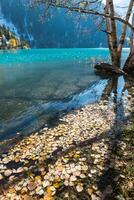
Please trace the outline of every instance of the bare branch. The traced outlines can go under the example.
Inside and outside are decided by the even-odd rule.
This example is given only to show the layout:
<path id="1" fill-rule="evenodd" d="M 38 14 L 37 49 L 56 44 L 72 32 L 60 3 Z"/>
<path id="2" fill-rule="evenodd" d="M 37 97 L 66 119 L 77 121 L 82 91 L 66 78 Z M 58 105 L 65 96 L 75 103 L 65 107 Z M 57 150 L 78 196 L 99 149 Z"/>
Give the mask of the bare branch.
<path id="1" fill-rule="evenodd" d="M 67 1 L 68 3 L 55 3 L 60 1 L 50 0 L 49 1 L 43 0 L 34 0 L 36 1 L 31 1 L 37 4 L 42 4 L 46 5 L 46 3 L 51 7 L 57 7 L 67 9 L 73 12 L 76 12 L 86 14 L 96 15 L 99 16 L 111 18 L 112 17 L 108 14 L 107 14 L 100 12 L 96 11 L 92 9 L 83 8 L 69 5 L 70 0 L 69 3 L 68 0 Z M 134 31 L 134 27 L 128 20 L 126 23 L 126 20 L 118 16 L 114 16 L 114 19 L 122 23 L 127 25 L 131 30 L 132 28 L 132 31 Z M 93 1 L 94 3 L 99 1 L 97 0 Z"/>

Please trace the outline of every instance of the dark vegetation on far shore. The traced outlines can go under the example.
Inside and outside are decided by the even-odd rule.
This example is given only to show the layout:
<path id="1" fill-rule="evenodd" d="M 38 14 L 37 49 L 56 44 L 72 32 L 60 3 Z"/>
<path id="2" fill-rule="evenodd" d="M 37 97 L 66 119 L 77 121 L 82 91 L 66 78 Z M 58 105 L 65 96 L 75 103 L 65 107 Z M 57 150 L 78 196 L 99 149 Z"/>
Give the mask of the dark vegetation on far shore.
<path id="1" fill-rule="evenodd" d="M 13 49 L 28 49 L 29 47 L 29 45 L 26 41 L 22 40 L 19 38 L 5 26 L 3 25 L 2 27 L 0 24 L 0 50 Z"/>

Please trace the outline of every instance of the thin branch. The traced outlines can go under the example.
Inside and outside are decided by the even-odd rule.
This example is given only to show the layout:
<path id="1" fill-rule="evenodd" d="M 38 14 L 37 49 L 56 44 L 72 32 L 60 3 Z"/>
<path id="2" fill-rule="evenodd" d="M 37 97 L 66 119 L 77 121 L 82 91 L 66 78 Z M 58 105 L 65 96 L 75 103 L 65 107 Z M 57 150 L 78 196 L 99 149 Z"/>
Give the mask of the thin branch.
<path id="1" fill-rule="evenodd" d="M 99 16 L 111 18 L 111 16 L 107 14 L 101 13 L 102 12 L 95 11 L 91 9 L 91 10 L 79 8 L 73 7 L 67 6 L 69 5 L 56 4 L 56 5 L 52 3 L 52 4 L 49 5 L 52 7 L 57 7 L 61 8 L 68 9 L 73 12 L 77 12 L 87 14 L 97 15 Z M 127 24 L 128 27 L 132 29 L 132 31 L 134 31 L 134 27 L 131 23 L 127 22 L 123 19 L 117 16 L 114 16 L 114 19 L 124 24 Z"/>

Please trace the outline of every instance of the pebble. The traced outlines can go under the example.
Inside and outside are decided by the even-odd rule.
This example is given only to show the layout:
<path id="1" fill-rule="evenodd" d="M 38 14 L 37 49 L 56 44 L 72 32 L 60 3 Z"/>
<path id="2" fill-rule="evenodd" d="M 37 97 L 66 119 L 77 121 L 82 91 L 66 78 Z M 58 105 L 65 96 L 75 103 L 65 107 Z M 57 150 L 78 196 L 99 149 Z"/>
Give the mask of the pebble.
<path id="1" fill-rule="evenodd" d="M 40 192 L 36 193 L 39 194 L 41 197 L 44 193 L 44 190 L 42 189 L 38 191 Z"/>
<path id="2" fill-rule="evenodd" d="M 2 174 L 0 174 L 0 180 L 2 180 L 4 178 Z"/>
<path id="3" fill-rule="evenodd" d="M 31 191 L 36 189 L 37 185 L 35 182 L 30 182 L 28 185 L 28 189 Z"/>
<path id="4" fill-rule="evenodd" d="M 82 192 L 83 190 L 83 186 L 81 185 L 77 185 L 76 188 L 78 192 Z"/>
<path id="5" fill-rule="evenodd" d="M 32 200 L 34 199 L 30 196 L 26 194 L 26 195 L 23 196 L 24 200 Z"/>
<path id="6" fill-rule="evenodd" d="M 80 178 L 83 178 L 81 179 L 86 178 L 86 175 L 84 174 L 80 174 Z"/>
<path id="7" fill-rule="evenodd" d="M 78 179 L 74 176 L 71 176 L 70 179 L 71 182 L 73 182 L 77 180 Z"/>
<path id="8" fill-rule="evenodd" d="M 50 185 L 49 181 L 47 180 L 43 182 L 43 187 L 45 188 Z"/>
<path id="9" fill-rule="evenodd" d="M 4 175 L 8 177 L 9 176 L 12 174 L 12 170 L 9 169 L 5 171 L 4 174 Z"/>

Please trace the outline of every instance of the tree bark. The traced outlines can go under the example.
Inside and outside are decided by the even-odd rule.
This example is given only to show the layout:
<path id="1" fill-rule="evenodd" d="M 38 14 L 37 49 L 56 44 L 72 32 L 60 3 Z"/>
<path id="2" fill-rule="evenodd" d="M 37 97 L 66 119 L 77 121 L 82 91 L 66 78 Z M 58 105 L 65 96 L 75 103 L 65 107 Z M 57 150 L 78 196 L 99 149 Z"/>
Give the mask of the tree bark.
<path id="1" fill-rule="evenodd" d="M 132 52 L 134 48 L 134 31 L 131 30 L 130 41 L 130 52 Z M 134 26 L 134 14 L 133 12 L 132 19 L 132 23 Z"/>
<path id="2" fill-rule="evenodd" d="M 114 75 L 112 74 L 119 75 L 126 75 L 124 71 L 118 67 L 113 66 L 107 63 L 100 63 L 102 64 L 97 64 L 93 67 L 97 70 L 98 74 L 103 75 Z"/>
<path id="3" fill-rule="evenodd" d="M 128 73 L 129 74 L 134 72 L 134 40 L 133 42 L 134 38 L 133 39 L 134 34 L 132 30 L 130 38 L 130 53 L 127 59 L 123 68 L 124 72 Z M 132 24 L 134 24 L 134 15 L 133 13 L 132 20 Z"/>
<path id="4" fill-rule="evenodd" d="M 123 71 L 128 74 L 130 74 L 134 72 L 134 49 L 131 53 L 130 51 L 130 55 L 129 55 L 123 68 Z"/>
<path id="5" fill-rule="evenodd" d="M 105 18 L 106 22 L 106 31 L 107 37 L 108 45 L 110 52 L 111 60 L 113 60 L 113 51 L 112 42 L 111 33 L 111 29 L 110 18 L 107 17 Z M 108 15 L 110 14 L 109 9 L 108 1 L 107 3 L 106 1 L 105 14 Z"/>
<path id="6" fill-rule="evenodd" d="M 119 69 L 120 65 L 120 56 L 118 55 L 118 51 L 117 36 L 116 26 L 115 17 L 114 19 L 115 14 L 113 0 L 106 0 L 106 9 L 111 18 L 110 19 L 106 18 L 106 24 L 107 32 L 108 32 L 107 34 L 109 46 L 111 57 L 112 64 L 114 67 L 118 67 Z M 110 30 L 110 34 L 109 36 L 109 32 Z"/>
<path id="7" fill-rule="evenodd" d="M 121 56 L 122 50 L 125 38 L 127 29 L 127 24 L 125 24 L 124 23 L 123 27 L 119 42 L 118 49 L 118 53 L 121 58 Z M 125 19 L 126 23 L 128 23 L 131 15 L 133 6 L 134 0 L 130 0 L 130 1 L 127 12 L 126 17 Z"/>

